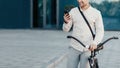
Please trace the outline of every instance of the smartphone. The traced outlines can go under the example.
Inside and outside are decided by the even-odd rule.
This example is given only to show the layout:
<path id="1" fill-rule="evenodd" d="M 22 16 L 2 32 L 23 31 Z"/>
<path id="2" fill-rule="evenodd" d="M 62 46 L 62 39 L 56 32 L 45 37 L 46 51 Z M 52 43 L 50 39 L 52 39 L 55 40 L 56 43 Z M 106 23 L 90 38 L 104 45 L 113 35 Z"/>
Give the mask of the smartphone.
<path id="1" fill-rule="evenodd" d="M 69 14 L 69 12 L 70 11 L 66 10 L 65 9 L 64 14 Z"/>

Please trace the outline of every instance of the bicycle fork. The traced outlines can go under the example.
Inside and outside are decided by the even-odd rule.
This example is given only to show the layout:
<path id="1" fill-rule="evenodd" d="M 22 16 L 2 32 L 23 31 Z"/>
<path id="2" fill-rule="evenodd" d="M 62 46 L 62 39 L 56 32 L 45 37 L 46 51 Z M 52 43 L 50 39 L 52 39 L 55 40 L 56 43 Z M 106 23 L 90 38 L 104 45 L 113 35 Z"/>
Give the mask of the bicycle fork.
<path id="1" fill-rule="evenodd" d="M 93 51 L 91 51 L 91 55 L 88 59 L 90 67 L 91 68 L 99 68 L 97 67 L 96 67 L 95 56 L 95 52 Z"/>

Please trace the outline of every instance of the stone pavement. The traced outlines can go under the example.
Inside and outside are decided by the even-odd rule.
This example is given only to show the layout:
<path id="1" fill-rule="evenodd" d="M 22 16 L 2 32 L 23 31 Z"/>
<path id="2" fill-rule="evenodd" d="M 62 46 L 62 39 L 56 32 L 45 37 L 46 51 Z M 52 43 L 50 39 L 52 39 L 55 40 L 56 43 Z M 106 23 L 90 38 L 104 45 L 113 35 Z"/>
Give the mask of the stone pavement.
<path id="1" fill-rule="evenodd" d="M 57 56 L 57 58 L 62 55 L 66 52 L 67 45 L 68 45 L 66 37 L 65 39 L 66 35 L 66 34 L 61 31 L 44 30 L 0 30 L 0 68 L 41 68 L 49 62 L 56 58 Z"/>
<path id="2" fill-rule="evenodd" d="M 55 30 L 0 30 L 0 68 L 47 68 L 45 67 L 52 68 L 66 68 L 66 63 L 67 61 L 66 56 L 67 48 L 69 44 L 69 40 L 65 37 L 71 33 L 66 33 L 62 31 L 58 30 L 59 31 Z M 100 68 L 120 68 L 120 61 L 119 55 L 120 57 L 120 51 L 119 46 L 120 48 L 120 40 L 115 40 L 106 44 L 103 51 L 102 51 L 96 56 L 99 58 L 99 62 Z M 120 32 L 118 31 L 107 31 L 106 30 L 104 39 L 108 38 L 114 35 L 115 36 L 119 36 L 120 38 Z"/>

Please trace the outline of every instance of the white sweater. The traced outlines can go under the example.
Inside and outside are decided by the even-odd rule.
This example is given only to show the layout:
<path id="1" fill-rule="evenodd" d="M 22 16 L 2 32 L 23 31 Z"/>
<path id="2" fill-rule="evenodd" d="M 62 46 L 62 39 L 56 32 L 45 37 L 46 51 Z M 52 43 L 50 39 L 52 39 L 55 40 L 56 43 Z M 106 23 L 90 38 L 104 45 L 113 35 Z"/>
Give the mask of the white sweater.
<path id="1" fill-rule="evenodd" d="M 78 9 L 78 7 L 76 7 L 72 9 L 71 10 L 69 13 L 71 17 L 71 19 L 69 23 L 68 24 L 64 23 L 63 26 L 63 30 L 67 32 L 70 31 L 70 30 L 73 24 L 73 27 L 72 36 L 76 37 L 78 39 L 86 45 L 86 48 L 85 48 L 82 46 L 76 41 L 72 39 L 71 38 L 71 42 L 70 45 L 74 48 L 80 51 L 84 51 L 84 49 L 89 48 L 90 44 L 94 44 L 98 45 L 101 41 L 103 39 L 104 33 L 104 29 L 102 17 L 100 11 L 99 11 L 96 9 L 90 6 L 88 9 L 83 11 L 84 10 L 81 10 L 84 14 L 88 21 L 92 29 L 92 30 L 94 33 L 96 35 L 94 41 L 92 35 L 89 28 L 81 14 Z"/>

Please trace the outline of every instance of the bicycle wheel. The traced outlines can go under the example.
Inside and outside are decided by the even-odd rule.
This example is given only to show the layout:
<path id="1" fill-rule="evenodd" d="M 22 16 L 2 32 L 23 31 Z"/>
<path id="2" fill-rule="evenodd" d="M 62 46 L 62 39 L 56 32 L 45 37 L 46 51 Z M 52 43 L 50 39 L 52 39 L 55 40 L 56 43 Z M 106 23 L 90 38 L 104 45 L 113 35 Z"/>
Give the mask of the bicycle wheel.
<path id="1" fill-rule="evenodd" d="M 98 62 L 97 58 L 94 58 L 94 63 L 93 68 L 99 68 Z"/>

